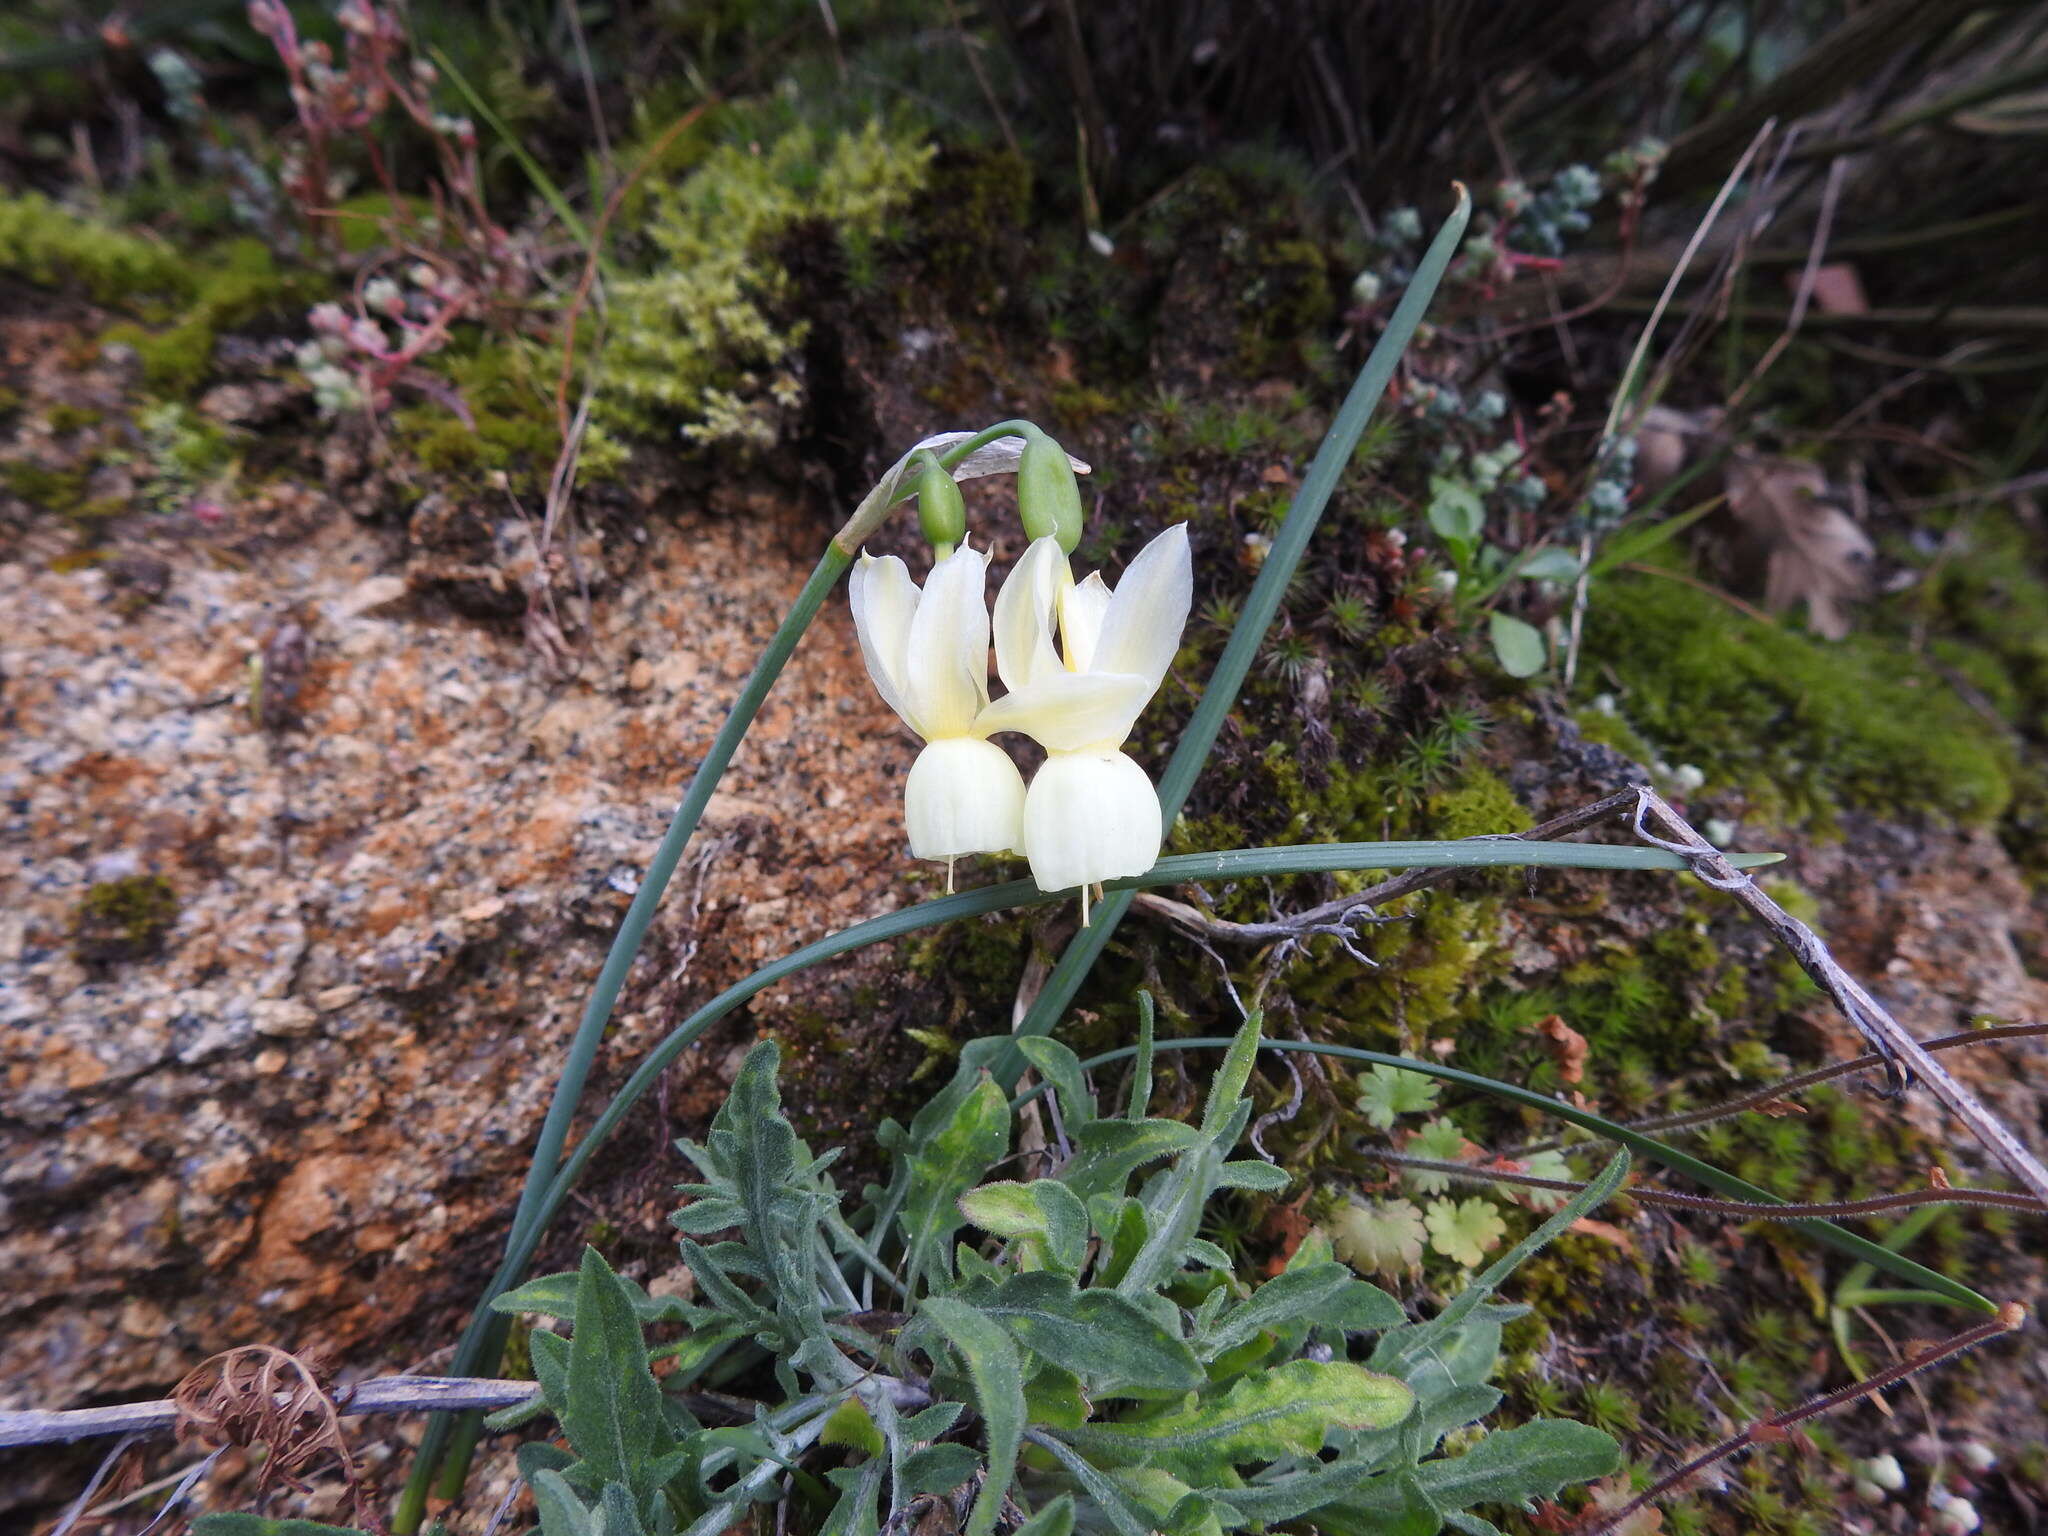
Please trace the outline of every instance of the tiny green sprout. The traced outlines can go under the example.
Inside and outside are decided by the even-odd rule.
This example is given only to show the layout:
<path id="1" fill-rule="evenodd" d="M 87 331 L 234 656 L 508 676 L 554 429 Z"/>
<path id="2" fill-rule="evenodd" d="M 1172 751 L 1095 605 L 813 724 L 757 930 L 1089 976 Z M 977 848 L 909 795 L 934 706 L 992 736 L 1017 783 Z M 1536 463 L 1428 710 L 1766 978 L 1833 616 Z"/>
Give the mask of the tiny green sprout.
<path id="1" fill-rule="evenodd" d="M 1076 476 L 1066 454 L 1057 442 L 1040 430 L 1025 432 L 1025 443 L 1017 472 L 1018 511 L 1027 535 L 1034 540 L 1051 534 L 1065 553 L 1072 554 L 1080 542 L 1083 525 L 1083 509 Z"/>
<path id="2" fill-rule="evenodd" d="M 966 516 L 964 500 L 956 481 L 928 449 L 917 455 L 920 466 L 915 482 L 918 516 L 923 537 L 933 546 L 935 559 L 942 560 L 948 557 L 966 535 Z"/>

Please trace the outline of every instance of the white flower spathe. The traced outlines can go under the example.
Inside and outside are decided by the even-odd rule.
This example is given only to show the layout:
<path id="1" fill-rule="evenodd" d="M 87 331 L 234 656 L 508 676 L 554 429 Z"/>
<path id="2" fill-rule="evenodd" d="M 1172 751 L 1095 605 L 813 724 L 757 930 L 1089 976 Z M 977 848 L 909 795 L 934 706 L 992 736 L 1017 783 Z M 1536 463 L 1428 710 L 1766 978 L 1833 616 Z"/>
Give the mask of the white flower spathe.
<path id="1" fill-rule="evenodd" d="M 1157 860 L 1164 830 L 1156 791 L 1140 767 L 1119 749 L 1177 653 L 1192 598 L 1191 560 L 1185 527 L 1176 523 L 1140 551 L 1113 592 L 1098 572 L 1077 583 L 1055 539 L 1036 539 L 1003 585 L 996 601 L 994 631 L 997 668 L 1010 693 L 987 706 L 976 722 L 979 732 L 1023 731 L 1047 749 L 1048 760 L 1035 777 L 1024 802 L 1022 847 L 1041 890 L 1056 891 L 1142 873 Z"/>
<path id="2" fill-rule="evenodd" d="M 905 784 L 905 818 L 912 855 L 949 862 L 963 855 L 1016 850 L 1020 844 L 1025 791 L 1020 773 L 1004 752 L 986 740 L 987 675 L 990 623 L 985 593 L 986 558 L 965 545 L 935 566 L 921 592 L 900 558 L 861 556 L 850 578 L 850 603 L 866 667 L 885 701 L 926 743 Z"/>

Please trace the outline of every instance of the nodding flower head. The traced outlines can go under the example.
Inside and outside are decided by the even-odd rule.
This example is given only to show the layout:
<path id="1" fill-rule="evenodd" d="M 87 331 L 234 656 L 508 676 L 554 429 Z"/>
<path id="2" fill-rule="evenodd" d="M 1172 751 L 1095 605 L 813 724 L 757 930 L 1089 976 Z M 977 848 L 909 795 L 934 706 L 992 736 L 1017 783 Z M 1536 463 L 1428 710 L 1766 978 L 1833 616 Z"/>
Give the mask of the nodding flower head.
<path id="1" fill-rule="evenodd" d="M 866 667 L 885 701 L 926 742 L 906 783 L 905 816 L 912 855 L 948 862 L 965 855 L 1018 849 L 1025 792 L 1020 772 L 1003 751 L 986 740 L 987 672 L 990 625 L 985 593 L 986 561 L 983 553 L 964 546 L 936 564 L 922 591 L 911 579 L 902 559 L 862 555 L 851 577 L 850 601 Z"/>
<path id="2" fill-rule="evenodd" d="M 1164 531 L 1136 556 L 1113 591 L 1098 572 L 1076 583 L 1058 539 L 1050 535 L 1035 540 L 998 593 L 994 630 L 998 671 L 1010 692 L 981 712 L 976 727 L 984 733 L 1013 730 L 1031 735 L 1049 755 L 1034 779 L 1023 807 L 1022 846 L 1039 888 L 1052 892 L 1142 873 L 1157 860 L 1164 829 L 1155 787 L 1121 746 L 1174 660 L 1191 603 L 1192 575 L 1186 528 L 1177 524 Z"/>

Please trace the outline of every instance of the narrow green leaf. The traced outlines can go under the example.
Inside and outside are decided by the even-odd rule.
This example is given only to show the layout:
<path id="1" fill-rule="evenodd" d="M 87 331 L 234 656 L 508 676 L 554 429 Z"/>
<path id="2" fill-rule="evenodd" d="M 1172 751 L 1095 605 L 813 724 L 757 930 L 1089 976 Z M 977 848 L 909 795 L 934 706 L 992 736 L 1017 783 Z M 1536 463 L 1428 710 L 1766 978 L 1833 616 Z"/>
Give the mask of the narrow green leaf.
<path id="1" fill-rule="evenodd" d="M 531 1313 L 574 1321 L 575 1295 L 580 1276 L 573 1271 L 535 1278 L 513 1290 L 501 1293 L 491 1300 L 492 1310 L 511 1315 Z M 642 1323 L 692 1321 L 698 1311 L 678 1297 L 651 1297 L 639 1284 L 624 1275 L 616 1278 L 631 1300 L 636 1315 Z"/>
<path id="2" fill-rule="evenodd" d="M 1070 1495 L 1062 1495 L 1041 1509 L 1015 1531 L 1014 1536 L 1071 1536 L 1074 1525 L 1074 1505 Z"/>
<path id="3" fill-rule="evenodd" d="M 885 1461 L 875 1458 L 856 1468 L 845 1468 L 828 1471 L 825 1476 L 840 1492 L 840 1496 L 817 1536 L 879 1536 L 877 1503 L 886 1469 Z"/>
<path id="4" fill-rule="evenodd" d="M 1044 1035 L 1017 1040 L 1017 1047 L 1040 1075 L 1057 1090 L 1061 1119 L 1068 1136 L 1097 1117 L 1094 1098 L 1087 1088 L 1077 1055 L 1064 1043 Z"/>
<path id="5" fill-rule="evenodd" d="M 1496 609 L 1489 617 L 1489 633 L 1493 650 L 1503 669 L 1514 678 L 1527 678 L 1541 671 L 1548 662 L 1548 649 L 1542 633 L 1525 621 Z"/>
<path id="6" fill-rule="evenodd" d="M 1220 1139 L 1227 1121 L 1238 1109 L 1259 1049 L 1261 1012 L 1254 1008 L 1236 1033 L 1221 1065 L 1212 1082 L 1201 1125 L 1202 1134 L 1213 1140 Z"/>
<path id="7" fill-rule="evenodd" d="M 605 1536 L 647 1536 L 631 1490 L 620 1482 L 607 1482 L 603 1489 L 599 1504 L 599 1511 L 603 1518 Z"/>
<path id="8" fill-rule="evenodd" d="M 1120 1196 L 1131 1174 L 1146 1164 L 1186 1151 L 1200 1140 L 1200 1131 L 1182 1122 L 1164 1119 L 1098 1120 L 1083 1128 L 1075 1137 L 1076 1151 L 1057 1177 L 1085 1201 L 1097 1195 Z"/>
<path id="9" fill-rule="evenodd" d="M 1250 1298 L 1222 1315 L 1216 1324 L 1199 1332 L 1193 1348 L 1203 1361 L 1211 1360 L 1268 1330 L 1279 1331 L 1296 1325 L 1305 1329 L 1321 1309 L 1344 1295 L 1356 1282 L 1346 1266 L 1328 1262 L 1305 1269 L 1290 1269 L 1259 1286 Z"/>
<path id="10" fill-rule="evenodd" d="M 1150 1232 L 1115 1289 L 1128 1297 L 1154 1290 L 1179 1272 L 1194 1241 L 1206 1207 L 1214 1190 L 1222 1159 L 1214 1143 L 1205 1140 L 1176 1159 L 1155 1192 L 1148 1192 L 1146 1214 Z"/>
<path id="11" fill-rule="evenodd" d="M 591 1513 L 558 1471 L 542 1470 L 530 1486 L 540 1521 L 541 1536 L 593 1536 L 594 1522 Z"/>
<path id="12" fill-rule="evenodd" d="M 1142 1121 L 1147 1115 L 1154 1079 L 1155 1002 L 1150 992 L 1141 988 L 1136 993 L 1139 1028 L 1127 1116 L 1132 1121 Z"/>
<path id="13" fill-rule="evenodd" d="M 1051 1435 L 1032 1433 L 1029 1437 L 1032 1442 L 1051 1453 L 1083 1487 L 1102 1514 L 1106 1516 L 1119 1536 L 1157 1536 L 1149 1524 L 1135 1511 L 1123 1493 L 1102 1470 L 1063 1441 Z"/>
<path id="14" fill-rule="evenodd" d="M 548 1405 L 559 1419 L 568 1402 L 568 1379 L 570 1344 L 568 1338 L 537 1326 L 529 1332 L 529 1354 L 533 1364 L 535 1378 Z"/>
<path id="15" fill-rule="evenodd" d="M 975 1407 L 982 1418 L 987 1450 L 987 1474 L 968 1520 L 965 1536 L 991 1536 L 1015 1472 L 1017 1455 L 1026 1420 L 1023 1372 L 1017 1349 L 1003 1325 L 972 1307 L 952 1298 L 936 1297 L 925 1301 L 922 1314 L 935 1323 L 964 1361 L 975 1395 Z M 1007 1125 L 1007 1103 L 997 1091 L 996 1100 L 1002 1104 Z"/>
<path id="16" fill-rule="evenodd" d="M 1122 1294 L 1102 1289 L 1079 1290 L 1069 1276 L 1043 1271 L 1012 1276 L 980 1310 L 1001 1321 L 1030 1353 L 1074 1372 L 1095 1396 L 1172 1396 L 1195 1389 L 1204 1377 L 1190 1346 Z"/>
<path id="17" fill-rule="evenodd" d="M 1414 1394 L 1398 1380 L 1349 1363 L 1296 1360 L 1262 1374 L 1240 1380 L 1219 1400 L 1203 1401 L 1137 1424 L 1086 1426 L 1068 1436 L 1077 1449 L 1126 1462 L 1160 1466 L 1201 1476 L 1216 1474 L 1236 1465 L 1269 1462 L 1287 1455 L 1314 1456 L 1332 1430 L 1390 1428 L 1413 1410 Z"/>
<path id="18" fill-rule="evenodd" d="M 1223 1163 L 1219 1171 L 1219 1188 L 1241 1189 L 1264 1193 L 1276 1193 L 1285 1189 L 1292 1180 L 1286 1170 L 1273 1164 L 1254 1160 L 1235 1160 Z"/>
<path id="19" fill-rule="evenodd" d="M 343 1527 L 306 1519 L 262 1516 L 245 1512 L 202 1514 L 193 1521 L 192 1529 L 196 1536 L 368 1536 L 357 1527 Z"/>
<path id="20" fill-rule="evenodd" d="M 1511 1429 L 1488 1433 L 1463 1455 L 1424 1462 L 1414 1472 L 1422 1492 L 1441 1513 L 1479 1505 L 1519 1505 L 1538 1498 L 1552 1498 L 1566 1485 L 1587 1482 L 1612 1473 L 1620 1464 L 1620 1447 L 1613 1437 L 1592 1426 L 1567 1420 L 1537 1419 Z"/>
<path id="21" fill-rule="evenodd" d="M 647 1366 L 642 1332 L 628 1295 L 596 1249 L 585 1246 L 575 1307 L 579 1320 L 568 1350 L 567 1399 L 559 1418 L 571 1444 L 600 1480 L 633 1485 L 644 1463 L 668 1449 L 659 1388 Z"/>
<path id="22" fill-rule="evenodd" d="M 902 1432 L 909 1440 L 922 1441 L 935 1439 L 950 1430 L 965 1410 L 965 1405 L 957 1402 L 941 1402 L 924 1409 L 902 1421 Z"/>
<path id="23" fill-rule="evenodd" d="M 901 1470 L 903 1491 L 908 1494 L 941 1494 L 958 1487 L 981 1468 L 982 1458 L 972 1447 L 955 1442 L 941 1442 L 920 1448 L 905 1458 Z"/>
<path id="24" fill-rule="evenodd" d="M 910 1183 L 902 1217 L 906 1255 L 906 1283 L 913 1287 L 933 1255 L 943 1264 L 949 1256 L 950 1238 L 963 1222 L 957 1202 L 1009 1148 L 1010 1112 L 1007 1097 L 984 1076 L 961 1102 L 950 1123 L 912 1154 Z"/>
<path id="25" fill-rule="evenodd" d="M 590 232 L 556 184 L 530 152 L 520 136 L 514 133 L 455 66 L 442 49 L 429 44 L 428 51 L 436 64 L 463 96 L 473 111 L 493 129 L 578 246 L 587 249 L 592 245 Z"/>

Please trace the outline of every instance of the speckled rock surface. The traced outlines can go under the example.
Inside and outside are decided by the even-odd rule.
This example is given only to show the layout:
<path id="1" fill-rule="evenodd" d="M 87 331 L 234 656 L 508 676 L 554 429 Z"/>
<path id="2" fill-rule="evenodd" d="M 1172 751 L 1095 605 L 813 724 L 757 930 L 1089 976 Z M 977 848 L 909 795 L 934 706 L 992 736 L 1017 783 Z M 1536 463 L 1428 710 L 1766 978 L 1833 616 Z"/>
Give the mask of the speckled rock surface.
<path id="1" fill-rule="evenodd" d="M 105 566 L 61 572 L 35 548 L 1 567 L 0 743 L 0 1404 L 51 1407 L 160 1389 L 212 1351 L 253 1340 L 317 1345 L 361 1368 L 415 1364 L 386 1356 L 465 1240 L 481 1255 L 509 1208 L 576 1012 L 679 790 L 829 531 L 807 514 L 653 520 L 565 677 L 510 629 L 472 623 L 420 588 L 395 541 L 331 506 L 295 536 L 231 561 L 191 542 L 166 552 L 171 579 L 158 602 L 125 614 Z M 791 946 L 907 900 L 894 798 L 912 746 L 866 682 L 842 604 L 831 607 L 783 677 L 715 802 L 621 1006 L 606 1061 L 628 1063 L 712 991 Z M 177 915 L 155 952 L 89 962 L 78 955 L 77 917 L 91 887 L 159 875 L 177 895 Z M 281 728 L 251 708 L 250 658 L 301 672 Z M 758 1020 L 807 1006 L 801 982 L 757 1001 Z M 719 1051 L 688 1056 L 672 1075 L 683 1090 L 717 1067 Z"/>

